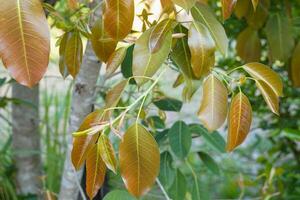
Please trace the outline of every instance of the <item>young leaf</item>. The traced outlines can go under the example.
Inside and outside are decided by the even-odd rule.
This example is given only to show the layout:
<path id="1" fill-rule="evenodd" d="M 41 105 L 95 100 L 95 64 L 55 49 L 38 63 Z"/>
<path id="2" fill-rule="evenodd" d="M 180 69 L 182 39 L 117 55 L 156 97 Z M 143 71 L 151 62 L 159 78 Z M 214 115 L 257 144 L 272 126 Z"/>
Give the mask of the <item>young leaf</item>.
<path id="1" fill-rule="evenodd" d="M 0 52 L 0 56 L 4 65 L 8 70 L 14 79 L 21 84 L 30 87 L 32 87 L 40 81 L 46 71 L 49 62 L 50 46 L 50 33 L 48 24 L 40 0 L 23 1 L 17 0 L 11 0 L 7 1 L 1 1 L 0 12 L 0 39 L 1 43 Z"/>
<path id="2" fill-rule="evenodd" d="M 173 0 L 160 0 L 161 6 L 163 10 L 163 13 L 168 13 L 168 14 L 173 12 L 174 10 L 175 12 L 175 7 L 173 2 L 171 1 Z"/>
<path id="3" fill-rule="evenodd" d="M 211 34 L 211 35 L 215 42 L 217 47 L 222 54 L 225 55 L 227 54 L 228 44 L 228 39 L 226 35 L 226 33 L 223 27 L 220 23 L 215 17 L 208 6 L 198 3 L 196 3 L 196 4 L 191 10 L 192 15 L 195 21 L 202 23 L 207 27 Z"/>
<path id="4" fill-rule="evenodd" d="M 283 94 L 283 84 L 279 75 L 270 68 L 267 66 L 260 63 L 248 63 L 243 66 L 243 69 L 246 71 L 255 79 L 264 81 L 275 93 L 278 96 L 282 96 Z"/>
<path id="5" fill-rule="evenodd" d="M 118 49 L 113 53 L 112 53 L 107 62 L 106 67 L 106 76 L 109 76 L 113 74 L 118 68 L 122 63 L 126 55 L 127 49 L 126 47 L 122 47 Z"/>
<path id="6" fill-rule="evenodd" d="M 93 26 L 91 32 L 92 30 L 91 41 L 92 47 L 95 53 L 100 60 L 104 62 L 108 62 L 107 61 L 112 53 L 113 53 L 117 45 L 117 41 L 116 41 L 109 36 L 108 35 L 105 31 L 104 26 L 104 22 L 103 24 L 102 19 L 98 19 Z"/>
<path id="7" fill-rule="evenodd" d="M 166 151 L 161 154 L 160 172 L 159 175 L 159 179 L 164 187 L 167 189 L 169 189 L 172 185 L 174 181 L 176 173 L 176 172 L 172 165 L 172 157 L 170 153 Z"/>
<path id="8" fill-rule="evenodd" d="M 204 81 L 203 86 L 203 95 L 201 104 L 200 108 L 198 112 L 198 116 L 200 120 L 209 131 L 213 131 L 221 127 L 225 120 L 227 115 L 228 95 L 227 89 L 221 81 L 213 75 L 211 75 Z"/>
<path id="9" fill-rule="evenodd" d="M 237 1 L 238 0 L 224 0 L 220 1 L 222 2 L 222 7 L 223 19 L 226 20 L 230 17 L 232 13 L 234 8 Z"/>
<path id="10" fill-rule="evenodd" d="M 258 36 L 258 32 L 252 28 L 250 27 L 248 27 L 245 29 L 238 35 L 236 47 L 237 54 L 240 58 L 246 62 L 257 62 L 260 60 L 261 54 L 261 44 L 260 39 Z"/>
<path id="11" fill-rule="evenodd" d="M 96 195 L 98 191 L 101 187 L 103 184 L 105 176 L 106 168 L 105 163 L 102 161 L 100 152 L 98 147 L 100 147 L 94 144 L 90 150 L 87 157 L 86 166 L 86 192 L 90 199 L 93 199 Z"/>
<path id="12" fill-rule="evenodd" d="M 65 33 L 64 33 L 60 42 L 59 49 L 59 69 L 61 74 L 65 79 L 69 74 L 65 59 L 66 47 L 67 41 L 69 38 L 70 34 L 71 33 L 67 32 Z"/>
<path id="13" fill-rule="evenodd" d="M 207 74 L 214 65 L 215 61 L 215 44 L 209 32 L 206 27 L 202 24 L 198 22 L 193 22 L 195 23 L 192 23 L 189 30 L 188 39 L 188 43 L 191 54 L 191 64 L 193 71 L 194 75 L 198 78 L 201 78 L 202 76 Z"/>
<path id="14" fill-rule="evenodd" d="M 300 43 L 299 41 L 295 49 L 292 57 L 291 66 L 291 70 L 290 70 L 292 82 L 293 82 L 293 86 L 298 87 L 300 87 Z"/>
<path id="15" fill-rule="evenodd" d="M 128 80 L 124 80 L 120 82 L 110 90 L 107 92 L 105 100 L 106 104 L 105 107 L 108 108 L 114 107 L 117 106 L 118 103 L 126 86 L 128 82 Z"/>
<path id="16" fill-rule="evenodd" d="M 263 27 L 269 15 L 270 0 L 259 0 L 261 1 L 258 5 L 256 10 L 253 9 L 250 4 L 252 3 L 248 0 L 247 0 L 249 4 L 248 8 L 248 12 L 245 17 L 249 26 L 251 26 L 253 29 L 258 30 Z"/>
<path id="17" fill-rule="evenodd" d="M 206 153 L 204 152 L 198 152 L 198 154 L 201 159 L 206 167 L 213 173 L 217 175 L 221 174 L 220 173 L 220 170 L 218 166 L 218 165 L 213 158 Z"/>
<path id="18" fill-rule="evenodd" d="M 171 148 L 175 155 L 182 159 L 184 159 L 190 151 L 192 139 L 190 131 L 188 126 L 182 121 L 177 121 L 177 122 L 173 124 L 168 133 L 169 139 L 170 144 Z"/>
<path id="19" fill-rule="evenodd" d="M 267 37 L 271 55 L 272 61 L 280 60 L 281 61 L 286 62 L 289 58 L 293 49 L 294 45 L 294 41 L 292 31 L 292 27 L 290 23 L 290 19 L 287 16 L 281 15 L 277 13 L 277 14 L 271 16 L 268 21 L 265 29 Z"/>
<path id="20" fill-rule="evenodd" d="M 169 111 L 180 112 L 180 111 L 182 107 L 182 102 L 176 99 L 170 98 L 166 98 L 168 97 L 164 98 L 163 98 L 156 100 L 153 102 L 155 106 L 159 108 L 161 110 L 165 111 Z"/>
<path id="21" fill-rule="evenodd" d="M 185 187 L 187 186 L 185 177 L 184 176 L 179 170 L 180 169 L 177 169 L 175 179 L 172 186 L 171 187 L 168 191 L 169 191 L 168 193 L 172 199 L 173 200 L 183 200 L 185 196 L 187 188 Z"/>
<path id="22" fill-rule="evenodd" d="M 73 78 L 75 78 L 79 71 L 82 60 L 83 51 L 83 47 L 82 42 L 79 31 L 75 31 L 70 33 L 71 34 L 67 41 L 66 46 L 66 51 L 65 55 L 66 63 L 68 70 L 68 71 Z"/>
<path id="23" fill-rule="evenodd" d="M 149 40 L 152 29 L 148 29 L 150 30 L 145 31 L 136 42 L 135 45 L 133 53 L 133 66 L 132 64 L 133 75 L 137 77 L 134 78 L 138 85 L 142 85 L 148 81 L 149 80 L 141 77 L 140 76 L 152 77 L 158 69 L 163 63 L 166 59 L 170 51 L 172 38 L 172 33 L 168 32 L 163 43 L 161 48 L 155 53 L 151 54 L 151 53 L 148 47 Z"/>
<path id="24" fill-rule="evenodd" d="M 134 124 L 129 127 L 124 136 L 120 144 L 119 157 L 121 174 L 127 189 L 133 195 L 137 197 L 141 196 L 148 191 L 155 181 L 156 177 L 158 176 L 160 163 L 160 158 L 159 149 L 157 144 L 153 137 L 145 128 L 138 124 Z"/>
<path id="25" fill-rule="evenodd" d="M 105 8 L 104 17 L 105 31 L 114 39 L 118 41 L 124 39 L 130 32 L 133 24 L 134 16 L 134 0 L 105 0 Z"/>
<path id="26" fill-rule="evenodd" d="M 114 150 L 112 145 L 109 139 L 105 134 L 101 134 L 101 136 L 99 137 L 97 145 L 98 145 L 99 152 L 103 161 L 108 169 L 112 170 L 115 174 L 116 173 L 117 167 L 117 163 Z"/>
<path id="27" fill-rule="evenodd" d="M 229 126 L 228 132 L 227 151 L 232 151 L 244 141 L 249 132 L 252 120 L 252 110 L 251 105 L 247 97 L 241 92 L 238 93 L 238 94 L 233 97 L 229 113 L 228 128 Z"/>
<path id="28" fill-rule="evenodd" d="M 250 5 L 250 1 L 248 0 L 238 0 L 236 3 L 236 5 L 234 11 L 234 12 L 238 19 L 240 19 L 246 16 L 249 12 L 249 10 L 252 8 L 248 8 L 252 5 Z"/>
<path id="29" fill-rule="evenodd" d="M 259 0 L 252 0 L 252 2 L 254 10 L 256 10 L 257 6 L 258 6 Z"/>
<path id="30" fill-rule="evenodd" d="M 196 2 L 196 0 L 172 0 L 175 4 L 183 8 L 187 11 L 191 9 L 194 5 Z"/>
<path id="31" fill-rule="evenodd" d="M 257 80 L 256 83 L 257 86 L 261 92 L 265 101 L 272 112 L 278 115 L 279 115 L 279 98 L 269 85 L 264 82 L 265 81 Z"/>
<path id="32" fill-rule="evenodd" d="M 157 24 L 155 26 L 152 30 L 150 36 L 149 43 L 149 47 L 150 51 L 152 54 L 158 52 L 163 45 L 167 36 L 169 35 L 167 34 L 171 31 L 174 20 L 170 19 L 167 19 L 163 20 Z"/>
<path id="33" fill-rule="evenodd" d="M 106 195 L 105 195 L 103 200 L 136 200 L 135 198 L 130 195 L 127 191 L 123 190 L 113 190 L 110 192 Z"/>

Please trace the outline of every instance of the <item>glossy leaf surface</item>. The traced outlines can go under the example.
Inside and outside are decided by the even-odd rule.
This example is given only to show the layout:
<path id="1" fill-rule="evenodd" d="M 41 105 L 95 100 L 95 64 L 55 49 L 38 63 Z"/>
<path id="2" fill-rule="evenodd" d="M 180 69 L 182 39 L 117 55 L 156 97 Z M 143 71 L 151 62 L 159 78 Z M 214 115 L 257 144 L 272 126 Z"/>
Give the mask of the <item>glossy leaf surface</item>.
<path id="1" fill-rule="evenodd" d="M 163 98 L 156 100 L 153 102 L 155 106 L 157 106 L 160 110 L 167 111 L 172 111 L 179 112 L 181 110 L 183 103 L 180 101 L 176 99 L 170 98 L 166 98 L 168 97 L 164 98 Z"/>
<path id="2" fill-rule="evenodd" d="M 265 101 L 272 112 L 278 115 L 279 115 L 279 98 L 269 85 L 264 82 L 265 81 L 258 80 L 257 82 L 256 80 L 256 85 L 259 89 L 261 93 L 262 94 Z"/>
<path id="3" fill-rule="evenodd" d="M 99 152 L 103 162 L 104 162 L 107 168 L 111 170 L 115 173 L 116 173 L 117 167 L 117 162 L 114 149 L 113 148 L 112 144 L 109 139 L 105 134 L 101 134 L 101 135 L 98 140 L 98 144 L 97 142 Z"/>

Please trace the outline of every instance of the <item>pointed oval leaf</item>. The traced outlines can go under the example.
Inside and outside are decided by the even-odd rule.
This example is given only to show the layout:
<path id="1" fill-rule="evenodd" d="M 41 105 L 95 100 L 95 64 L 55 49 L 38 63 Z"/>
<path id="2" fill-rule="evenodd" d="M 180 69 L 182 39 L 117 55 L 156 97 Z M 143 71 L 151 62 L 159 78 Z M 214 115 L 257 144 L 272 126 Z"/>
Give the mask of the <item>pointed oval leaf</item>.
<path id="1" fill-rule="evenodd" d="M 246 62 L 257 62 L 260 60 L 261 54 L 261 44 L 260 40 L 258 36 L 258 32 L 250 27 L 248 27 L 244 30 L 238 35 L 236 48 L 237 54 L 240 58 Z"/>
<path id="2" fill-rule="evenodd" d="M 129 194 L 126 190 L 113 190 L 110 192 L 106 195 L 105 195 L 103 200 L 121 200 L 119 199 L 126 200 L 137 200 Z"/>
<path id="3" fill-rule="evenodd" d="M 93 26 L 91 32 L 92 30 L 91 41 L 92 47 L 96 55 L 101 61 L 106 62 L 114 51 L 117 45 L 117 41 L 116 41 L 109 36 L 108 35 L 105 31 L 104 26 L 104 22 L 103 24 L 102 19 L 98 19 Z"/>
<path id="4" fill-rule="evenodd" d="M 208 6 L 198 3 L 196 3 L 196 4 L 191 10 L 192 15 L 195 21 L 202 23 L 207 27 L 211 34 L 211 35 L 215 42 L 217 47 L 222 54 L 225 55 L 227 54 L 228 44 L 228 39 L 225 31 L 223 27 L 220 23 L 216 18 Z"/>
<path id="5" fill-rule="evenodd" d="M 203 97 L 200 108 L 198 112 L 198 116 L 200 120 L 209 131 L 213 131 L 221 127 L 225 120 L 227 115 L 228 95 L 227 89 L 221 81 L 213 75 L 211 75 L 204 81 L 203 86 Z"/>
<path id="6" fill-rule="evenodd" d="M 172 0 L 175 4 L 183 8 L 187 11 L 189 10 L 195 5 L 196 1 L 197 0 Z"/>
<path id="7" fill-rule="evenodd" d="M 254 29 L 258 30 L 263 27 L 269 15 L 270 0 L 261 0 L 261 3 L 259 3 L 256 10 L 254 10 L 249 4 L 248 10 L 248 12 L 245 17 L 249 26 L 250 26 Z M 248 0 L 248 1 L 250 5 L 252 3 Z"/>
<path id="8" fill-rule="evenodd" d="M 100 151 L 98 147 L 94 144 L 90 150 L 87 157 L 86 166 L 86 192 L 90 199 L 93 199 L 96 195 L 103 184 L 105 178 L 106 168 L 105 163 L 102 161 Z"/>
<path id="9" fill-rule="evenodd" d="M 112 53 L 107 62 L 106 67 L 106 76 L 108 76 L 108 77 L 114 73 L 122 63 L 126 55 L 127 49 L 127 47 L 122 47 L 118 49 L 113 53 Z"/>
<path id="10" fill-rule="evenodd" d="M 252 4 L 255 11 L 258 5 L 259 1 L 259 0 L 252 0 Z"/>
<path id="11" fill-rule="evenodd" d="M 106 104 L 106 108 L 109 108 L 117 106 L 118 103 L 128 82 L 128 80 L 124 80 L 120 82 L 110 90 L 107 92 L 105 100 Z"/>
<path id="12" fill-rule="evenodd" d="M 204 152 L 198 152 L 198 154 L 201 159 L 206 167 L 213 173 L 217 175 L 220 175 L 220 170 L 218 165 L 214 159 L 206 153 Z"/>
<path id="13" fill-rule="evenodd" d="M 183 200 L 186 194 L 187 190 L 187 185 L 185 177 L 179 170 L 180 169 L 177 169 L 175 179 L 172 186 L 171 187 L 168 191 L 169 191 L 168 193 L 173 200 Z"/>
<path id="14" fill-rule="evenodd" d="M 228 19 L 231 15 L 235 6 L 235 5 L 237 1 L 238 0 L 223 0 L 221 1 L 222 3 L 222 10 L 223 18 L 224 20 Z"/>
<path id="15" fill-rule="evenodd" d="M 191 64 L 194 74 L 197 78 L 201 78 L 203 76 L 207 74 L 214 65 L 215 61 L 215 44 L 209 32 L 206 27 L 202 24 L 198 22 L 195 22 L 191 24 L 189 31 L 188 39 L 188 43 L 191 54 Z"/>
<path id="16" fill-rule="evenodd" d="M 176 172 L 172 165 L 172 157 L 170 153 L 166 151 L 161 154 L 160 172 L 159 175 L 159 179 L 164 187 L 167 189 L 169 189 L 172 185 L 174 181 L 176 173 Z"/>
<path id="17" fill-rule="evenodd" d="M 243 69 L 247 71 L 254 79 L 261 80 L 268 84 L 271 89 L 275 92 L 277 96 L 282 96 L 283 94 L 283 84 L 281 79 L 280 76 L 269 67 L 263 64 L 259 63 L 248 63 L 243 66 Z"/>
<path id="18" fill-rule="evenodd" d="M 173 23 L 174 25 L 174 20 L 170 19 L 166 19 L 164 20 L 163 20 L 157 24 L 155 26 L 152 30 L 150 36 L 149 43 L 149 47 L 150 51 L 152 54 L 158 52 L 164 43 L 166 38 L 168 34 L 171 30 Z"/>
<path id="19" fill-rule="evenodd" d="M 278 115 L 279 115 L 279 98 L 269 85 L 265 83 L 265 82 L 261 80 L 257 80 L 256 83 L 257 86 L 262 94 L 264 99 L 268 106 L 271 110 L 274 113 Z"/>
<path id="20" fill-rule="evenodd" d="M 132 124 L 126 132 L 120 145 L 119 155 L 121 175 L 128 190 L 134 196 L 138 197 L 146 193 L 150 189 L 159 173 L 160 159 L 159 149 L 157 143 L 153 137 L 145 128 L 138 124 Z"/>
<path id="21" fill-rule="evenodd" d="M 165 111 L 169 111 L 180 112 L 181 109 L 183 104 L 182 102 L 176 99 L 165 97 L 166 98 L 161 98 L 157 100 L 156 100 L 153 102 L 155 106 L 159 108 L 161 110 Z"/>
<path id="22" fill-rule="evenodd" d="M 163 13 L 167 13 L 169 14 L 173 12 L 174 10 L 175 12 L 175 7 L 173 1 L 171 0 L 160 0 L 161 6 L 163 10 Z"/>
<path id="23" fill-rule="evenodd" d="M 183 159 L 186 157 L 190 150 L 191 146 L 192 139 L 190 131 L 188 126 L 182 121 L 177 121 L 177 122 L 173 124 L 168 133 L 169 140 L 171 148 L 175 155 L 180 158 Z"/>
<path id="24" fill-rule="evenodd" d="M 69 75 L 68 69 L 66 63 L 65 57 L 67 41 L 68 41 L 70 34 L 71 33 L 67 32 L 65 33 L 64 33 L 61 39 L 59 47 L 59 70 L 62 76 L 65 78 Z"/>
<path id="25" fill-rule="evenodd" d="M 240 19 L 244 17 L 248 14 L 250 9 L 249 8 L 250 5 L 251 7 L 250 2 L 249 0 L 239 0 L 236 2 L 236 6 L 235 7 L 234 12 L 238 19 Z"/>
<path id="26" fill-rule="evenodd" d="M 66 63 L 68 70 L 68 71 L 73 78 L 75 78 L 79 71 L 82 60 L 83 50 L 83 46 L 79 31 L 74 31 L 76 32 L 69 33 L 71 34 L 66 43 L 66 51 L 65 55 Z"/>
<path id="27" fill-rule="evenodd" d="M 133 54 L 133 67 L 132 65 L 133 74 L 138 85 L 142 85 L 148 81 L 148 79 L 143 78 L 140 76 L 151 77 L 152 77 L 158 69 L 163 63 L 166 59 L 170 51 L 172 38 L 172 33 L 170 32 L 167 34 L 160 50 L 155 53 L 151 54 L 151 53 L 148 47 L 149 40 L 152 29 L 148 29 L 150 30 L 145 31 L 136 42 L 134 47 Z"/>
<path id="28" fill-rule="evenodd" d="M 111 170 L 115 173 L 116 173 L 117 165 L 116 157 L 115 156 L 115 152 L 111 143 L 108 137 L 104 134 L 102 134 L 99 138 L 98 143 L 98 147 L 101 157 L 107 168 Z"/>
<path id="29" fill-rule="evenodd" d="M 105 8 L 104 17 L 105 31 L 114 39 L 118 41 L 123 39 L 130 33 L 132 26 L 134 18 L 134 0 L 105 0 L 106 5 Z"/>
<path id="30" fill-rule="evenodd" d="M 298 87 L 300 87 L 300 43 L 299 41 L 295 49 L 292 57 L 291 66 L 291 70 L 290 70 L 292 82 L 293 82 L 293 86 Z"/>
<path id="31" fill-rule="evenodd" d="M 31 87 L 38 83 L 45 73 L 49 62 L 50 46 L 50 33 L 48 25 L 40 0 L 23 1 L 17 0 L 10 0 L 8 1 L 1 1 L 0 12 L 0 56 L 4 65 L 8 70 L 14 79 L 21 84 L 26 86 Z"/>
<path id="32" fill-rule="evenodd" d="M 230 151 L 229 152 L 233 150 L 243 142 L 248 134 L 249 133 L 252 120 L 252 110 L 251 105 L 247 97 L 241 92 L 238 93 L 238 94 L 233 97 L 231 104 L 229 113 L 228 126 L 228 132 L 227 151 Z"/>

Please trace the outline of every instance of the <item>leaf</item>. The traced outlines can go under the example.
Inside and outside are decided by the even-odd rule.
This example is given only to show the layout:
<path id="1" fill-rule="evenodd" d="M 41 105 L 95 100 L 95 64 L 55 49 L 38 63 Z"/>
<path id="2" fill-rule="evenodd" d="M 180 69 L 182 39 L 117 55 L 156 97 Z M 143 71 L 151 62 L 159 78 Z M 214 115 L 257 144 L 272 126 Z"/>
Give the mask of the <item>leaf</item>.
<path id="1" fill-rule="evenodd" d="M 195 22 L 191 24 L 189 31 L 188 39 L 188 43 L 191 54 L 191 66 L 193 70 L 194 75 L 198 78 L 200 78 L 205 75 L 209 73 L 210 69 L 214 66 L 215 60 L 215 43 L 206 27 L 202 24 L 198 22 Z"/>
<path id="2" fill-rule="evenodd" d="M 111 170 L 115 173 L 116 173 L 117 167 L 117 161 L 115 156 L 115 152 L 111 143 L 109 139 L 105 134 L 101 134 L 101 136 L 100 136 L 97 144 L 98 146 L 99 152 L 101 156 L 102 160 L 105 164 L 107 168 Z"/>
<path id="3" fill-rule="evenodd" d="M 294 87 L 300 87 L 300 43 L 299 41 L 295 49 L 292 57 L 290 73 L 291 73 L 291 77 L 293 84 Z"/>
<path id="4" fill-rule="evenodd" d="M 65 79 L 69 74 L 65 59 L 66 47 L 67 41 L 69 38 L 70 34 L 71 33 L 67 32 L 65 33 L 64 33 L 61 39 L 59 47 L 59 69 L 61 74 Z"/>
<path id="5" fill-rule="evenodd" d="M 258 6 L 259 0 L 252 0 L 252 2 L 254 10 L 256 10 L 257 6 Z"/>
<path id="6" fill-rule="evenodd" d="M 121 71 L 124 77 L 125 78 L 129 78 L 133 76 L 132 71 L 132 67 L 133 55 L 134 45 L 132 45 L 128 47 L 127 50 L 125 57 L 121 65 Z M 130 83 L 134 82 L 134 79 L 132 79 L 131 78 Z"/>
<path id="7" fill-rule="evenodd" d="M 105 31 L 114 39 L 118 41 L 124 39 L 130 32 L 133 24 L 134 16 L 134 0 L 105 0 L 105 8 L 104 17 Z"/>
<path id="8" fill-rule="evenodd" d="M 117 106 L 118 103 L 128 82 L 128 80 L 124 80 L 122 81 L 121 81 L 110 90 L 107 92 L 105 100 L 106 104 L 105 107 L 107 108 L 111 108 Z"/>
<path id="9" fill-rule="evenodd" d="M 105 163 L 102 161 L 101 156 L 99 149 L 99 146 L 95 145 L 94 144 L 92 148 L 91 148 L 87 157 L 86 166 L 86 192 L 90 199 L 93 199 L 96 195 L 98 191 L 101 187 L 103 184 L 105 178 L 106 168 Z"/>
<path id="10" fill-rule="evenodd" d="M 196 1 L 197 0 L 172 0 L 175 4 L 183 8 L 187 11 L 189 10 L 195 5 Z"/>
<path id="11" fill-rule="evenodd" d="M 222 9 L 223 19 L 226 20 L 230 17 L 232 13 L 234 8 L 237 1 L 238 0 L 224 0 L 220 1 L 222 2 Z"/>
<path id="12" fill-rule="evenodd" d="M 106 195 L 105 195 L 103 200 L 121 200 L 119 199 L 126 200 L 135 200 L 135 198 L 130 195 L 127 191 L 123 190 L 113 190 L 110 192 Z"/>
<path id="13" fill-rule="evenodd" d="M 49 62 L 50 46 L 50 33 L 48 24 L 40 1 L 38 0 L 25 1 L 15 0 L 10 0 L 8 1 L 1 1 L 0 12 L 0 39 L 1 43 L 0 50 L 0 56 L 4 65 L 8 70 L 13 78 L 18 82 L 23 85 L 31 87 L 38 83 L 45 73 Z"/>
<path id="14" fill-rule="evenodd" d="M 168 133 L 170 145 L 172 150 L 176 156 L 182 159 L 184 159 L 190 151 L 192 139 L 190 131 L 188 126 L 182 121 L 177 121 L 177 122 L 173 124 Z"/>
<path id="15" fill-rule="evenodd" d="M 158 116 L 151 116 L 146 119 L 146 120 L 150 127 L 153 127 L 155 129 L 164 129 L 165 127 L 165 122 Z"/>
<path id="16" fill-rule="evenodd" d="M 191 191 L 191 195 L 193 200 L 210 200 L 211 198 L 209 196 L 209 189 L 205 184 L 201 183 L 199 177 L 195 175 L 193 178 L 191 183 L 188 184 L 191 185 L 192 185 Z"/>
<path id="17" fill-rule="evenodd" d="M 138 197 L 146 193 L 150 189 L 159 173 L 160 159 L 159 149 L 157 144 L 153 137 L 145 128 L 138 124 L 134 124 L 129 127 L 124 136 L 120 144 L 119 156 L 121 173 L 123 179 L 127 189 L 134 196 Z"/>
<path id="18" fill-rule="evenodd" d="M 221 127 L 225 120 L 227 115 L 228 95 L 227 89 L 221 81 L 213 75 L 211 75 L 204 81 L 203 86 L 203 95 L 201 104 L 200 108 L 198 112 L 198 116 L 200 120 L 209 131 L 213 131 Z"/>
<path id="19" fill-rule="evenodd" d="M 170 153 L 166 151 L 162 153 L 161 156 L 160 170 L 159 179 L 164 187 L 164 188 L 169 189 L 172 185 L 175 179 L 176 172 L 172 165 L 172 157 Z"/>
<path id="20" fill-rule="evenodd" d="M 281 131 L 281 135 L 282 135 L 289 138 L 289 139 L 294 140 L 296 141 L 294 142 L 300 141 L 300 131 L 296 129 L 285 128 Z"/>
<path id="21" fill-rule="evenodd" d="M 149 45 L 150 52 L 152 53 L 152 54 L 157 52 L 160 50 L 164 43 L 166 38 L 171 30 L 174 23 L 174 20 L 170 19 L 164 19 L 166 20 L 162 20 L 162 21 L 155 25 L 150 34 Z"/>
<path id="22" fill-rule="evenodd" d="M 105 31 L 104 26 L 104 22 L 103 24 L 102 19 L 98 19 L 93 26 L 91 32 L 92 30 L 91 41 L 92 47 L 95 53 L 100 60 L 104 62 L 108 62 L 107 61 L 112 53 L 113 53 L 117 45 L 117 41 L 116 41 L 109 36 L 108 35 Z"/>
<path id="23" fill-rule="evenodd" d="M 265 22 L 269 15 L 270 0 L 260 0 L 260 2 L 258 5 L 256 10 L 253 9 L 249 4 L 248 8 L 247 6 L 248 12 L 245 17 L 249 26 L 251 26 L 253 29 L 258 30 L 264 26 Z M 248 3 L 250 4 L 250 2 Z"/>
<path id="24" fill-rule="evenodd" d="M 173 2 L 171 1 L 173 0 L 160 0 L 161 6 L 163 10 L 163 13 L 167 13 L 169 14 L 173 12 L 174 10 L 175 12 L 175 7 Z"/>
<path id="25" fill-rule="evenodd" d="M 265 29 L 269 46 L 272 61 L 280 60 L 281 61 L 286 62 L 289 58 L 292 52 L 294 45 L 294 41 L 292 33 L 292 27 L 290 23 L 290 21 L 287 16 L 284 16 L 279 14 L 275 14 L 270 17 L 266 25 Z"/>
<path id="26" fill-rule="evenodd" d="M 198 152 L 199 157 L 200 157 L 204 164 L 210 171 L 216 175 L 220 175 L 220 170 L 218 166 L 218 165 L 213 158 L 206 153 L 204 152 Z"/>
<path id="27" fill-rule="evenodd" d="M 268 106 L 271 110 L 274 113 L 278 115 L 279 115 L 279 99 L 275 92 L 274 92 L 270 86 L 263 81 L 259 80 L 256 81 L 256 86 L 258 87 L 262 94 L 264 99 Z"/>
<path id="28" fill-rule="evenodd" d="M 236 5 L 234 10 L 235 14 L 236 15 L 238 19 L 240 19 L 244 17 L 248 14 L 251 9 L 250 7 L 249 9 L 250 5 L 250 1 L 248 0 L 237 0 Z"/>
<path id="29" fill-rule="evenodd" d="M 155 106 L 159 108 L 161 110 L 166 111 L 170 111 L 179 112 L 181 110 L 182 106 L 182 102 L 176 99 L 165 97 L 166 98 L 161 98 L 157 100 L 156 100 L 153 102 Z"/>
<path id="30" fill-rule="evenodd" d="M 228 44 L 229 42 L 225 31 L 223 27 L 218 20 L 217 20 L 212 12 L 208 6 L 198 3 L 196 3 L 196 4 L 191 10 L 192 15 L 195 21 L 202 23 L 207 27 L 211 34 L 211 35 L 215 42 L 217 47 L 221 53 L 225 56 L 227 54 Z"/>
<path id="31" fill-rule="evenodd" d="M 185 177 L 184 176 L 179 170 L 180 169 L 177 169 L 175 179 L 172 186 L 171 187 L 168 191 L 168 193 L 172 200 L 183 200 L 185 196 L 187 188 L 185 187 L 187 186 Z"/>
<path id="32" fill-rule="evenodd" d="M 278 96 L 282 96 L 283 94 L 283 84 L 279 75 L 270 68 L 267 66 L 260 63 L 248 63 L 244 65 L 243 64 L 243 69 L 246 71 L 255 79 L 264 81 L 276 94 Z"/>
<path id="33" fill-rule="evenodd" d="M 136 42 L 134 47 L 133 54 L 133 62 L 132 64 L 133 76 L 135 76 L 135 80 L 139 86 L 140 86 L 147 82 L 149 80 L 141 77 L 152 77 L 159 68 L 167 58 L 168 55 L 170 51 L 172 38 L 172 33 L 170 32 L 168 33 L 160 50 L 155 53 L 151 54 L 151 53 L 148 47 L 149 38 L 151 33 L 151 29 L 150 29 L 146 31 L 145 31 Z"/>
<path id="34" fill-rule="evenodd" d="M 68 71 L 73 78 L 75 78 L 79 71 L 82 60 L 83 50 L 83 46 L 82 41 L 80 35 L 78 31 L 75 31 L 70 33 L 70 36 L 67 41 L 66 46 L 65 60 L 68 70 Z"/>
<path id="35" fill-rule="evenodd" d="M 252 120 L 252 110 L 251 105 L 247 97 L 241 92 L 238 93 L 238 94 L 234 96 L 232 100 L 230 109 L 229 114 L 228 126 L 229 128 L 228 132 L 227 151 L 232 151 L 244 141 L 249 132 Z"/>
<path id="36" fill-rule="evenodd" d="M 74 10 L 78 8 L 78 4 L 77 0 L 67 0 L 68 6 L 70 9 Z"/>
<path id="37" fill-rule="evenodd" d="M 214 150 L 218 151 L 220 153 L 225 153 L 225 148 L 226 144 L 225 141 L 221 135 L 216 131 L 215 131 L 211 133 L 206 129 L 202 126 L 199 124 L 190 124 L 189 127 L 191 133 L 195 133 L 202 136 L 206 144 Z"/>
<path id="38" fill-rule="evenodd" d="M 122 63 L 126 55 L 127 49 L 127 47 L 122 47 L 118 49 L 113 53 L 111 54 L 107 62 L 106 67 L 106 76 L 108 76 L 108 77 L 113 74 Z"/>
<path id="39" fill-rule="evenodd" d="M 261 54 L 261 44 L 260 39 L 258 36 L 258 32 L 250 27 L 248 27 L 245 29 L 238 35 L 236 48 L 237 54 L 240 58 L 246 62 L 257 62 L 260 60 Z"/>

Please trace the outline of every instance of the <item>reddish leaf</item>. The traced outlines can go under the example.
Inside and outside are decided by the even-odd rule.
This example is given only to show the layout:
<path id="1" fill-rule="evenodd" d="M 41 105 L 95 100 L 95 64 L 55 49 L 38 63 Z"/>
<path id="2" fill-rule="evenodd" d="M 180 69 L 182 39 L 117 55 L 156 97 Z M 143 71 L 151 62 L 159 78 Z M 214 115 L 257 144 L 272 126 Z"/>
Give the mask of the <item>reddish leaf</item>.
<path id="1" fill-rule="evenodd" d="M 223 0 L 221 1 L 222 3 L 222 8 L 223 18 L 224 20 L 228 19 L 231 15 L 232 13 L 234 8 L 237 1 L 238 0 Z"/>

